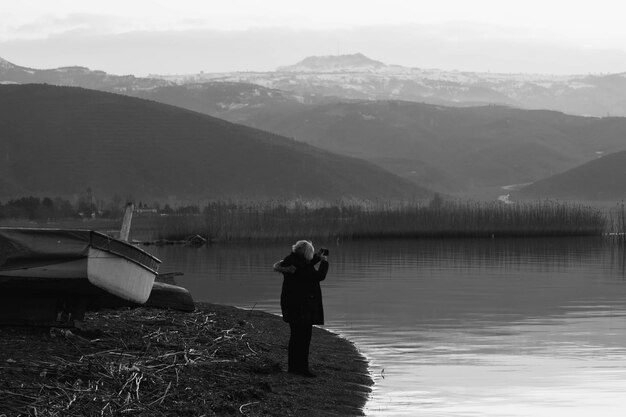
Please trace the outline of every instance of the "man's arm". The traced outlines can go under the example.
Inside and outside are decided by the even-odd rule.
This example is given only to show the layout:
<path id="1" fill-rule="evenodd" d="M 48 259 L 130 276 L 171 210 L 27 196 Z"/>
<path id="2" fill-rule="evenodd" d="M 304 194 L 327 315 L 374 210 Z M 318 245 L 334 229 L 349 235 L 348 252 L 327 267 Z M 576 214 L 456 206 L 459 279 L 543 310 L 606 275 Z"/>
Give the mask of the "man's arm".
<path id="1" fill-rule="evenodd" d="M 321 256 L 321 260 L 317 273 L 319 281 L 321 281 L 325 280 L 329 268 L 329 264 L 326 256 Z"/>
<path id="2" fill-rule="evenodd" d="M 273 270 L 280 273 L 291 274 L 295 272 L 296 271 L 296 267 L 292 265 L 288 266 L 282 266 L 282 260 L 273 264 Z"/>

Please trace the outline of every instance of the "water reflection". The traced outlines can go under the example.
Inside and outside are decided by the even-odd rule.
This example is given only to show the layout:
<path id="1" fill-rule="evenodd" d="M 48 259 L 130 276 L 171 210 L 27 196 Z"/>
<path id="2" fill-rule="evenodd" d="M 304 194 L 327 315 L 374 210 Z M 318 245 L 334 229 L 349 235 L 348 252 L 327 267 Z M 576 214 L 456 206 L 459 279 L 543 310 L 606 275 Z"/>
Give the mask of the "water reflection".
<path id="1" fill-rule="evenodd" d="M 541 239 L 427 240 L 370 242 L 315 242 L 331 248 L 331 272 L 323 287 L 329 327 L 353 340 L 371 361 L 377 386 L 365 412 L 374 416 L 553 416 L 563 412 L 575 416 L 598 412 L 605 416 L 617 416 L 621 409 L 621 396 L 626 386 L 626 309 L 625 260 L 623 248 L 595 238 L 563 239 Z M 277 245 L 221 245 L 198 249 L 179 247 L 159 248 L 157 255 L 164 260 L 163 272 L 184 271 L 182 282 L 198 300 L 232 304 L 277 312 L 281 278 L 269 266 L 288 252 L 289 244 Z"/>

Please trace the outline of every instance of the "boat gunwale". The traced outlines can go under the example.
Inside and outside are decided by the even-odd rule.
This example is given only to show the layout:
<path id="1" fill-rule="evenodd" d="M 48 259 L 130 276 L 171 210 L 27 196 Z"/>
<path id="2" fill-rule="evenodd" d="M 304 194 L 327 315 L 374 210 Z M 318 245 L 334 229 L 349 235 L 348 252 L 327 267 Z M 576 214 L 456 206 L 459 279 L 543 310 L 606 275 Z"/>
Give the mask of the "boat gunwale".
<path id="1" fill-rule="evenodd" d="M 160 259 L 140 248 L 130 243 L 110 236 L 104 233 L 90 229 L 74 229 L 54 228 L 0 227 L 0 231 L 5 230 L 11 230 L 40 231 L 63 232 L 63 231 L 89 233 L 89 241 L 88 246 L 92 248 L 107 252 L 131 262 L 143 268 L 156 275 L 158 275 L 158 271 L 143 263 L 142 262 L 113 249 L 98 245 L 93 242 L 93 235 L 98 236 L 100 238 L 120 244 L 140 253 L 145 256 L 149 257 L 157 265 L 162 263 Z M 58 262 L 53 262 L 54 264 L 61 263 L 71 260 L 76 260 L 84 258 L 90 259 L 89 255 L 85 256 L 78 256 L 75 258 L 61 260 Z M 13 268 L 9 269 L 5 269 L 6 271 L 13 270 L 29 269 L 27 268 Z"/>
<path id="2" fill-rule="evenodd" d="M 101 251 L 108 252 L 132 262 L 153 273 L 158 276 L 158 271 L 146 265 L 141 262 L 113 249 L 108 248 L 97 245 L 90 241 L 90 247 Z M 99 236 L 105 238 L 110 241 L 114 241 L 118 244 L 122 244 L 135 250 L 140 252 L 145 255 L 149 257 L 154 261 L 156 261 L 157 265 L 161 263 L 161 260 L 144 250 L 128 242 L 123 241 L 112 237 L 103 233 L 94 230 L 90 230 L 91 233 Z"/>

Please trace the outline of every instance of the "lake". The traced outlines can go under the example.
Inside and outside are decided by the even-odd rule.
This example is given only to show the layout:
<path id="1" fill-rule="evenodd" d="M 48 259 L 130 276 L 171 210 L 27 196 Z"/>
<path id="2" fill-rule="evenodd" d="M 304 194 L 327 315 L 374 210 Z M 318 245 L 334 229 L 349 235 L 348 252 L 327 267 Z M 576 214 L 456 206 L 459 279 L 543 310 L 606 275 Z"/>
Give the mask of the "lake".
<path id="1" fill-rule="evenodd" d="M 594 413 L 602 417 L 623 415 L 623 397 L 626 390 L 626 260 L 624 248 L 597 238 L 547 238 L 543 239 L 494 239 L 313 242 L 330 248 L 331 270 L 322 286 L 327 323 L 324 327 L 354 341 L 370 362 L 375 388 L 364 412 L 372 416 L 588 416 Z M 178 283 L 188 288 L 196 300 L 278 312 L 282 276 L 271 271 L 271 265 L 289 253 L 290 242 L 283 244 L 227 244 L 196 248 L 173 246 L 146 248 L 164 261 L 160 272 L 183 271 Z"/>

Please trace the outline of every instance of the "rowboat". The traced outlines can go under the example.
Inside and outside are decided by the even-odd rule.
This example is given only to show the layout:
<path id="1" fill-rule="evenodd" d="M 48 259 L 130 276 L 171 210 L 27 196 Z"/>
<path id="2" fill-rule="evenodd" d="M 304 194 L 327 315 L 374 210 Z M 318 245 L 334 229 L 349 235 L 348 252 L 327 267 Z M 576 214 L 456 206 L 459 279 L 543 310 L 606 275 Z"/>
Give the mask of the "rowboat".
<path id="1" fill-rule="evenodd" d="M 98 303 L 101 308 L 104 300 L 121 300 L 138 304 L 144 304 L 149 298 L 158 269 L 160 260 L 136 246 L 93 230 L 28 228 L 12 228 L 0 227 L 0 323 L 28 322 L 39 321 L 50 314 L 50 310 L 55 310 L 55 314 L 74 315 L 77 320 L 92 303 Z"/>

